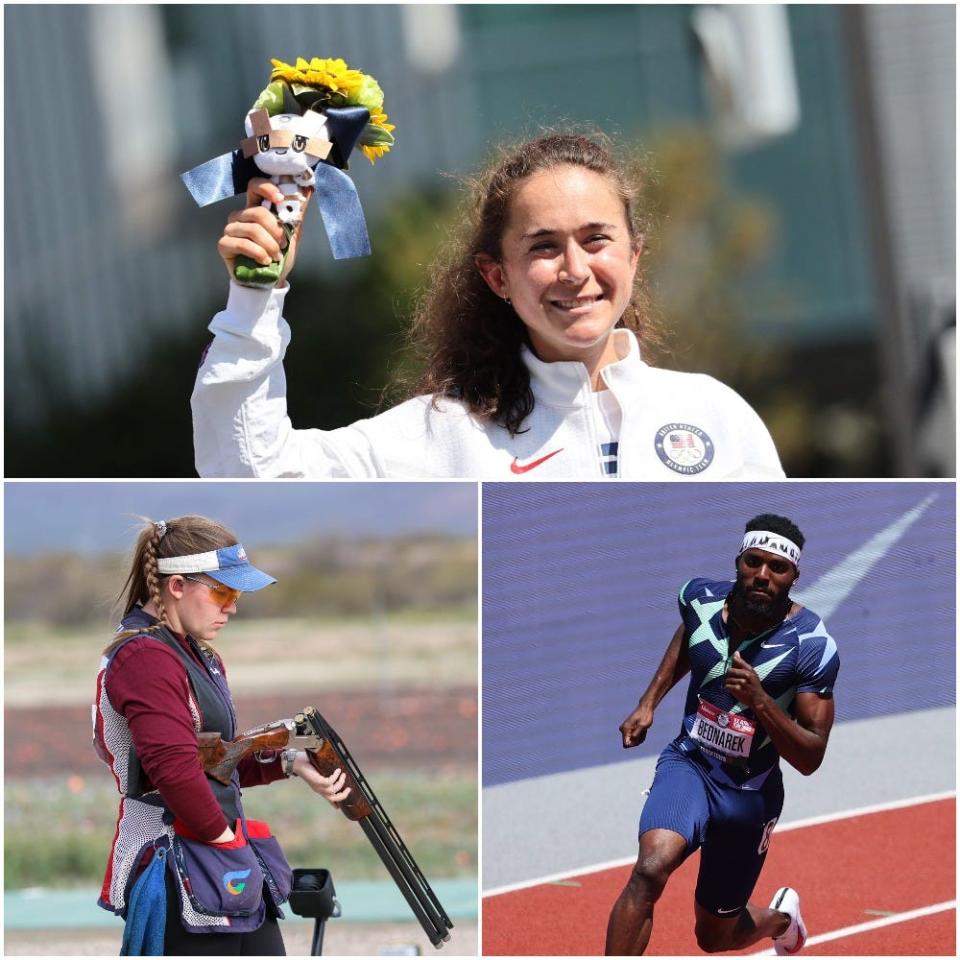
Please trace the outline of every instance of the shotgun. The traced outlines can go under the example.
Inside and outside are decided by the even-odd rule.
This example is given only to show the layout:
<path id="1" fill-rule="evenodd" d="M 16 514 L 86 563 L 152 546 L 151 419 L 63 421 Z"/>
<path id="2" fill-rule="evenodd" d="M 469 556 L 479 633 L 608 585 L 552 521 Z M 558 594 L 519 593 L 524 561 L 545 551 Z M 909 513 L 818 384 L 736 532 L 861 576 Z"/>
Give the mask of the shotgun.
<path id="1" fill-rule="evenodd" d="M 358 823 L 388 871 L 433 945 L 438 948 L 447 940 L 453 924 L 342 740 L 315 707 L 307 707 L 291 720 L 279 720 L 245 732 L 232 741 L 224 741 L 219 733 L 198 733 L 199 755 L 206 773 L 222 783 L 229 783 L 233 772 L 240 760 L 251 752 L 291 748 L 305 750 L 310 763 L 325 777 L 330 777 L 338 768 L 344 772 L 350 795 L 338 805 L 346 817 Z"/>

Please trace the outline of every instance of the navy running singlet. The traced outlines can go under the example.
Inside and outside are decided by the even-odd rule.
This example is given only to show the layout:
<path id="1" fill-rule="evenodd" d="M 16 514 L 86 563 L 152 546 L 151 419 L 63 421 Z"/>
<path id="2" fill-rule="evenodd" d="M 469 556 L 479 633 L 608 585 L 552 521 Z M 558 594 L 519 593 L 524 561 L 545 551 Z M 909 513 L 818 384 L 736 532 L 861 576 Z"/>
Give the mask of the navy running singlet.
<path id="1" fill-rule="evenodd" d="M 779 754 L 755 716 L 724 688 L 725 675 L 733 657 L 729 647 L 729 631 L 721 613 L 734 582 L 693 579 L 681 588 L 677 601 L 686 631 L 691 674 L 682 731 L 676 742 L 680 749 L 689 755 L 697 755 L 712 777 L 727 785 L 748 790 L 758 790 L 779 761 Z M 836 643 L 827 631 L 820 616 L 803 607 L 796 614 L 770 630 L 742 642 L 737 649 L 743 659 L 755 669 L 765 691 L 789 716 L 795 716 L 795 694 L 807 692 L 831 695 L 840 666 Z"/>

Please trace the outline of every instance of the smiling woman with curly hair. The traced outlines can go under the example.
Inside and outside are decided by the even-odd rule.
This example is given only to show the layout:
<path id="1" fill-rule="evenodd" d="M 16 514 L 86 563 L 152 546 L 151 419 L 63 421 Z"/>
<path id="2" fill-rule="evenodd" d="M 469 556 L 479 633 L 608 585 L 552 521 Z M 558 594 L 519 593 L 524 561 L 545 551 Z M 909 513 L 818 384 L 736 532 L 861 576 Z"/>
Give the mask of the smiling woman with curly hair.
<path id="1" fill-rule="evenodd" d="M 587 479 L 618 477 L 637 479 L 775 479 L 784 476 L 772 440 L 754 410 L 732 390 L 709 376 L 657 369 L 646 362 L 657 332 L 650 318 L 641 263 L 645 230 L 639 190 L 601 137 L 562 133 L 542 136 L 506 153 L 475 180 L 463 235 L 442 252 L 413 317 L 411 334 L 425 371 L 409 399 L 378 416 L 330 431 L 294 429 L 287 415 L 282 361 L 291 333 L 281 313 L 296 249 L 290 249 L 276 289 L 252 290 L 232 283 L 227 306 L 211 323 L 215 337 L 199 373 L 193 398 L 197 468 L 202 476 Z M 231 214 L 218 248 L 229 270 L 237 256 L 276 260 L 285 237 L 261 200 L 277 201 L 278 189 L 268 181 L 254 180 L 248 190 L 248 207 Z"/>

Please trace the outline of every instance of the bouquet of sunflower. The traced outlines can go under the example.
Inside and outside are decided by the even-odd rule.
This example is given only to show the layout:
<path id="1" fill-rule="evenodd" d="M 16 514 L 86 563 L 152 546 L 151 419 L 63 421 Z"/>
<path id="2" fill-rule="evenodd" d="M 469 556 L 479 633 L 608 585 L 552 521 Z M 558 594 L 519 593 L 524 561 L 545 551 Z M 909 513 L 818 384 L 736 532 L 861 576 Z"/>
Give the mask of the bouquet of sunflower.
<path id="1" fill-rule="evenodd" d="M 294 66 L 277 59 L 271 59 L 273 68 L 268 85 L 261 93 L 252 109 L 264 109 L 271 115 L 289 111 L 291 96 L 299 107 L 300 114 L 310 110 L 325 112 L 328 108 L 363 107 L 369 112 L 369 119 L 358 140 L 359 148 L 372 164 L 390 150 L 394 143 L 392 132 L 396 126 L 387 122 L 389 117 L 383 110 L 384 94 L 375 78 L 358 70 L 349 68 L 344 59 L 323 59 L 315 57 L 308 61 L 298 57 Z"/>
<path id="2" fill-rule="evenodd" d="M 295 229 L 308 198 L 304 190 L 310 189 L 323 221 L 335 260 L 370 254 L 369 237 L 356 188 L 346 172 L 350 154 L 356 146 L 373 164 L 394 146 L 393 129 L 383 108 L 384 94 L 374 77 L 349 67 L 344 60 L 314 58 L 309 61 L 299 57 L 293 65 L 273 58 L 270 78 L 245 118 L 246 137 L 240 141 L 240 148 L 212 159 L 182 174 L 181 179 L 200 207 L 245 192 L 250 179 L 266 174 L 279 186 L 285 201 L 274 210 L 286 230 Z M 234 275 L 240 282 L 255 286 L 272 286 L 282 269 L 282 260 L 265 268 L 239 257 Z"/>

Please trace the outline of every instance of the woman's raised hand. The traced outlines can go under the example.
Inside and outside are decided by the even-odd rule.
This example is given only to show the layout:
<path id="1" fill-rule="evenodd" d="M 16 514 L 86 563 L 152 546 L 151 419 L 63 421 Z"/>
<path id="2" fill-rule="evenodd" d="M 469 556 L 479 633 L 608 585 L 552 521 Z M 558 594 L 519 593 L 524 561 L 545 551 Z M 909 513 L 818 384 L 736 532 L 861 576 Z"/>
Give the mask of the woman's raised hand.
<path id="1" fill-rule="evenodd" d="M 223 234 L 218 243 L 218 251 L 225 264 L 229 274 L 233 278 L 237 256 L 246 256 L 264 266 L 279 260 L 288 243 L 286 234 L 275 214 L 267 207 L 263 206 L 264 198 L 275 205 L 283 201 L 284 196 L 278 187 L 268 178 L 254 178 L 249 182 L 247 190 L 247 205 L 244 209 L 230 212 Z M 303 221 L 302 217 L 289 244 L 290 248 L 277 284 L 282 285 L 293 266 Z M 307 197 L 300 214 L 305 214 L 309 200 L 312 196 L 312 188 L 306 188 L 302 191 Z"/>

